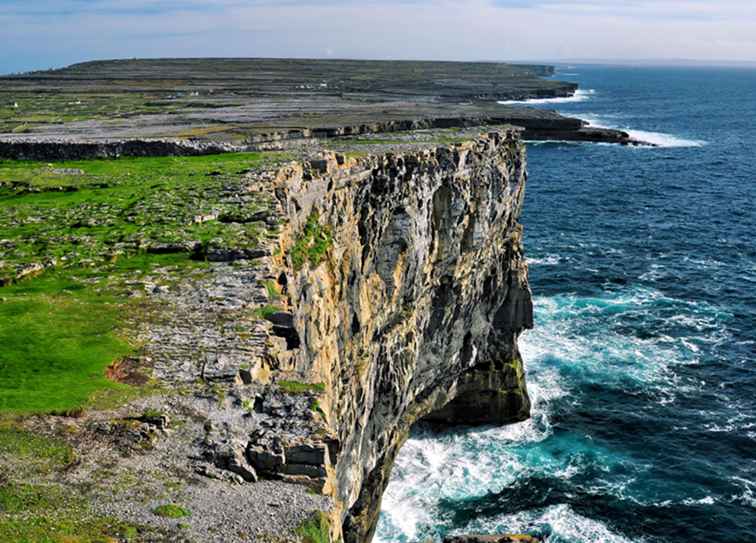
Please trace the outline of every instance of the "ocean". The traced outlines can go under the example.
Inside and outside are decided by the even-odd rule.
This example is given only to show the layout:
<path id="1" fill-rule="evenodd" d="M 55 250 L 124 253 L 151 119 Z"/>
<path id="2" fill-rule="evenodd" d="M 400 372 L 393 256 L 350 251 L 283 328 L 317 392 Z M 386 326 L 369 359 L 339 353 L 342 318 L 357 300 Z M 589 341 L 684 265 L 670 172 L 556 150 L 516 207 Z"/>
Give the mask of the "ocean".
<path id="1" fill-rule="evenodd" d="M 540 101 L 532 104 L 586 119 L 596 125 L 622 128 L 660 147 L 629 148 L 599 144 L 529 143 L 529 178 L 522 221 L 535 306 L 535 328 L 520 338 L 533 407 L 530 421 L 506 427 L 446 431 L 440 434 L 418 426 L 399 454 L 384 501 L 376 540 L 383 543 L 439 541 L 445 534 L 519 532 L 541 535 L 548 543 L 587 542 L 756 542 L 756 176 L 756 70 L 715 68 L 638 68 L 578 65 L 559 67 L 556 78 L 578 82 L 582 89 L 574 98 Z"/>

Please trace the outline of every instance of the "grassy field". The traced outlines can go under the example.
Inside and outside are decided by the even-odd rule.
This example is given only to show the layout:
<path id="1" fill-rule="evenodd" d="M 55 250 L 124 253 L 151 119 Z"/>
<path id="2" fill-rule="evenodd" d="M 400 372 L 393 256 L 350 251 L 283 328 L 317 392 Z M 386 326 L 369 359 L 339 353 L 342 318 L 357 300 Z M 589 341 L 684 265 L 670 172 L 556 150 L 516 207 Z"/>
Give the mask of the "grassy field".
<path id="1" fill-rule="evenodd" d="M 287 158 L 279 154 L 248 153 L 193 157 L 131 158 L 69 162 L 50 164 L 25 161 L 1 161 L 0 168 L 0 277 L 5 286 L 0 287 L 0 412 L 13 414 L 66 412 L 94 405 L 108 405 L 137 393 L 128 386 L 106 379 L 106 366 L 135 351 L 128 337 L 128 319 L 145 310 L 142 299 L 134 296 L 132 283 L 152 274 L 178 277 L 187 266 L 205 266 L 196 248 L 214 245 L 231 249 L 256 248 L 269 229 L 262 216 L 270 203 L 257 197 L 240 197 L 243 173 Z M 20 271 L 34 265 L 34 273 L 19 280 Z"/>
<path id="2" fill-rule="evenodd" d="M 48 266 L 52 261 L 68 264 L 109 258 L 117 254 L 164 250 L 169 245 L 179 248 L 197 243 L 232 243 L 237 247 L 256 247 L 266 228 L 253 216 L 266 208 L 267 202 L 240 202 L 233 193 L 239 190 L 241 173 L 285 158 L 279 154 L 244 153 L 223 155 L 190 157 L 124 158 L 116 160 L 97 160 L 49 164 L 29 161 L 0 161 L 0 282 L 13 280 L 21 267 L 36 264 Z"/>
<path id="3" fill-rule="evenodd" d="M 105 369 L 113 362 L 133 352 L 135 347 L 124 335 L 126 323 L 123 316 L 141 311 L 143 300 L 131 297 L 127 281 L 137 280 L 158 269 L 164 272 L 204 264 L 189 260 L 188 255 L 142 255 L 95 268 L 75 268 L 50 271 L 37 278 L 26 280 L 0 289 L 3 300 L 0 308 L 0 413 L 24 414 L 33 413 L 63 413 L 89 406 L 107 406 L 140 393 L 132 387 L 106 379 Z"/>
<path id="4" fill-rule="evenodd" d="M 93 119 L 101 119 L 126 117 L 143 114 L 168 113 L 180 108 L 180 104 L 164 99 L 165 94 L 123 93 L 92 93 L 84 92 L 67 94 L 59 93 L 9 92 L 0 92 L 0 132 L 28 133 L 32 131 L 35 126 Z"/>

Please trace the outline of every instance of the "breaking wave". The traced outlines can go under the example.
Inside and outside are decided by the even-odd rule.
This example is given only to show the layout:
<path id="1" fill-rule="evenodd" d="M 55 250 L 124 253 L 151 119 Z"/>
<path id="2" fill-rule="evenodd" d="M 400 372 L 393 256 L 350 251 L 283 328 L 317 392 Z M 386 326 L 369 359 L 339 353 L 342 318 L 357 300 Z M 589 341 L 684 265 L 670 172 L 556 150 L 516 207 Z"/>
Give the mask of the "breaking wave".
<path id="1" fill-rule="evenodd" d="M 555 432 L 555 421 L 564 410 L 580 409 L 575 389 L 590 382 L 635 393 L 641 389 L 654 396 L 661 405 L 671 403 L 678 394 L 688 394 L 695 383 L 682 382 L 673 371 L 675 366 L 697 364 L 699 351 L 686 337 L 674 338 L 662 333 L 643 339 L 606 323 L 628 319 L 657 308 L 672 308 L 672 313 L 689 313 L 688 325 L 693 329 L 716 330 L 717 311 L 705 305 L 693 307 L 648 288 L 628 288 L 605 296 L 589 297 L 567 294 L 536 299 L 537 326 L 522 337 L 519 345 L 527 365 L 529 394 L 532 401 L 532 418 L 507 427 L 459 430 L 436 433 L 424 426 L 417 427 L 397 458 L 391 482 L 385 494 L 376 541 L 383 543 L 418 543 L 443 536 L 451 530 L 471 533 L 534 532 L 555 543 L 613 542 L 622 543 L 629 541 L 599 521 L 576 514 L 567 503 L 492 515 L 472 515 L 463 528 L 450 521 L 450 511 L 480 510 L 493 501 L 496 510 L 508 508 L 508 493 L 537 492 L 546 480 L 550 486 L 570 486 L 588 474 L 605 473 L 601 480 L 582 491 L 637 503 L 644 502 L 630 489 L 637 475 L 647 469 L 620 452 L 602 446 L 583 435 L 565 431 Z"/>
<path id="2" fill-rule="evenodd" d="M 565 97 L 543 98 L 520 100 L 515 100 L 499 101 L 498 103 L 502 105 L 509 105 L 526 104 L 530 105 L 543 104 L 563 104 L 583 102 L 589 100 L 595 94 L 595 90 L 591 89 L 586 90 L 578 89 L 573 96 Z"/>
<path id="3" fill-rule="evenodd" d="M 631 129 L 624 129 L 631 137 L 637 140 L 649 143 L 657 147 L 671 148 L 694 147 L 702 147 L 708 143 L 702 140 L 687 139 L 668 134 Z"/>
<path id="4" fill-rule="evenodd" d="M 619 125 L 607 121 L 608 115 L 599 116 L 588 113 L 584 114 L 582 113 L 578 115 L 592 127 L 601 128 L 619 129 L 625 131 L 634 139 L 648 143 L 655 147 L 670 148 L 701 147 L 707 144 L 707 141 L 700 140 L 688 139 L 664 133 L 650 131 L 638 130 Z"/>

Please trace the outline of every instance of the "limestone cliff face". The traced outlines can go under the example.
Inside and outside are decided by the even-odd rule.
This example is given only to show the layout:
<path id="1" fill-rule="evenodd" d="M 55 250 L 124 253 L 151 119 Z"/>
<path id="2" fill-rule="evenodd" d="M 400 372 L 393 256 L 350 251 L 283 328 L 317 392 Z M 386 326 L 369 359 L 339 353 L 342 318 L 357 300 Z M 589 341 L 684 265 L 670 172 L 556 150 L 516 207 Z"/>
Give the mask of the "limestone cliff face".
<path id="1" fill-rule="evenodd" d="M 342 537 L 346 543 L 364 543 L 371 539 L 394 458 L 415 422 L 424 418 L 450 424 L 510 423 L 529 417 L 529 403 L 516 339 L 522 330 L 532 326 L 532 308 L 518 220 L 525 187 L 525 152 L 516 132 L 504 130 L 480 137 L 478 141 L 403 154 L 353 159 L 329 153 L 305 166 L 292 166 L 279 173 L 276 192 L 289 221 L 281 240 L 279 282 L 287 295 L 293 316 L 286 341 L 276 356 L 275 369 L 306 376 L 326 386 L 320 405 L 328 426 L 325 491 L 335 498 L 333 537 Z M 319 238 L 325 250 L 323 260 L 298 257 L 308 227 Z"/>

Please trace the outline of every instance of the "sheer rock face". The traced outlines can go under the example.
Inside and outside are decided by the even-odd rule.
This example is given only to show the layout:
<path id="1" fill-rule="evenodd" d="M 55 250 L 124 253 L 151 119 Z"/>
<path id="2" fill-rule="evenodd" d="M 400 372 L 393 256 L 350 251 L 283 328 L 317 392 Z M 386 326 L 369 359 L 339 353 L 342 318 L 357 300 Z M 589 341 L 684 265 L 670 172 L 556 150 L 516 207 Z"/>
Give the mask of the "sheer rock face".
<path id="1" fill-rule="evenodd" d="M 281 239 L 280 280 L 291 303 L 293 320 L 276 357 L 276 370 L 308 375 L 313 382 L 323 382 L 326 390 L 319 406 L 326 418 L 329 436 L 325 441 L 329 454 L 322 455 L 327 481 L 323 490 L 334 495 L 334 537 L 342 536 L 345 542 L 362 543 L 371 540 L 394 459 L 414 422 L 424 418 L 447 424 L 511 423 L 529 417 L 529 403 L 517 341 L 521 330 L 532 327 L 532 306 L 518 220 L 526 181 L 524 147 L 515 131 L 502 130 L 480 137 L 477 141 L 405 154 L 355 159 L 329 153 L 303 167 L 293 165 L 279 172 L 276 192 L 288 221 Z M 318 224 L 320 238 L 328 247 L 326 260 L 291 258 L 308 222 Z"/>

